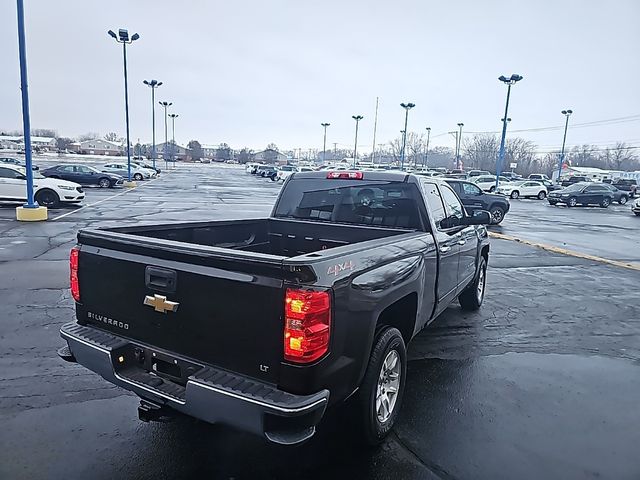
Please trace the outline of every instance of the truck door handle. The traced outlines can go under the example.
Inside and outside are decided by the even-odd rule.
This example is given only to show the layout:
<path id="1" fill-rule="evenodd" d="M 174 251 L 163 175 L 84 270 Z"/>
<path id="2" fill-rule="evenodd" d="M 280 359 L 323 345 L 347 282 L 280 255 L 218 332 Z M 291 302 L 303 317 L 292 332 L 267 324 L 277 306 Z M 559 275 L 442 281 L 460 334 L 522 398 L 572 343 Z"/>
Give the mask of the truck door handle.
<path id="1" fill-rule="evenodd" d="M 440 246 L 440 248 L 439 249 L 441 253 L 446 253 L 450 251 L 451 249 L 451 247 L 449 246 L 443 245 L 445 246 Z"/>
<path id="2" fill-rule="evenodd" d="M 459 246 L 460 244 L 461 246 L 466 244 L 466 240 L 464 239 L 462 239 L 457 242 Z"/>

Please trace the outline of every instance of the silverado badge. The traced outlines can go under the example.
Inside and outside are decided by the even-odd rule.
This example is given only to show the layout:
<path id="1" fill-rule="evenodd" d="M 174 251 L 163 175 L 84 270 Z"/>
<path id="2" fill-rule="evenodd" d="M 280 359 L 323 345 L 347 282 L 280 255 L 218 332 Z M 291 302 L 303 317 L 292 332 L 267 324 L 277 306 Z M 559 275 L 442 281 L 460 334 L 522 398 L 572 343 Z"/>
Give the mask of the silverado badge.
<path id="1" fill-rule="evenodd" d="M 164 313 L 169 312 L 167 311 L 175 312 L 177 311 L 179 304 L 178 302 L 168 301 L 166 296 L 163 296 L 155 294 L 154 296 L 146 295 L 143 304 L 149 306 L 153 307 L 157 312 Z"/>

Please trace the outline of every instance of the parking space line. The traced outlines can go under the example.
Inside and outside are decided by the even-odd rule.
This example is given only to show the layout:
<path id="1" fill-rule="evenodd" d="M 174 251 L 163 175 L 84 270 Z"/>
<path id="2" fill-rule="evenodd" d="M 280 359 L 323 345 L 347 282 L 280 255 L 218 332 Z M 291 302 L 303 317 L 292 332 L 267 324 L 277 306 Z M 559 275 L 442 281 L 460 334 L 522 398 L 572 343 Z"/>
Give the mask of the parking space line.
<path id="1" fill-rule="evenodd" d="M 84 205 L 77 209 L 58 216 L 51 219 L 51 221 L 55 221 L 62 218 L 69 216 L 87 208 L 92 207 L 107 201 L 135 190 L 151 183 L 155 181 L 161 177 L 156 177 L 155 179 L 149 180 L 143 184 L 132 188 L 127 188 L 123 191 L 93 203 Z"/>
<path id="2" fill-rule="evenodd" d="M 614 266 L 633 270 L 640 271 L 640 264 L 609 259 L 587 254 L 550 245 L 531 241 L 495 232 L 489 232 L 489 235 L 494 238 L 505 240 L 518 242 L 527 245 L 539 248 L 553 253 L 557 253 L 582 259 L 589 260 Z"/>

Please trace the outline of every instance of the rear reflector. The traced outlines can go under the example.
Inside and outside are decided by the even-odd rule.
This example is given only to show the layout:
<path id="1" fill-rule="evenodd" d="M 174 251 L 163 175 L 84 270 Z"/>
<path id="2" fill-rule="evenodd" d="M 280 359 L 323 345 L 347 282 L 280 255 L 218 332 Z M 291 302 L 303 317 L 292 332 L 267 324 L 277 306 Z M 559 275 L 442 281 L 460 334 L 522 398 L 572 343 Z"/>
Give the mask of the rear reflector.
<path id="1" fill-rule="evenodd" d="M 360 180 L 363 179 L 363 172 L 359 171 L 356 172 L 352 171 L 332 171 L 327 173 L 327 179 L 356 179 Z"/>
<path id="2" fill-rule="evenodd" d="M 295 289 L 287 289 L 285 300 L 284 359 L 296 363 L 310 363 L 320 358 L 328 351 L 330 335 L 331 311 L 331 302 L 329 292 L 325 291 L 300 290 Z"/>
<path id="3" fill-rule="evenodd" d="M 76 302 L 80 302 L 80 292 L 78 276 L 78 268 L 79 248 L 75 247 L 71 249 L 70 256 L 70 284 L 71 292 L 72 296 Z"/>

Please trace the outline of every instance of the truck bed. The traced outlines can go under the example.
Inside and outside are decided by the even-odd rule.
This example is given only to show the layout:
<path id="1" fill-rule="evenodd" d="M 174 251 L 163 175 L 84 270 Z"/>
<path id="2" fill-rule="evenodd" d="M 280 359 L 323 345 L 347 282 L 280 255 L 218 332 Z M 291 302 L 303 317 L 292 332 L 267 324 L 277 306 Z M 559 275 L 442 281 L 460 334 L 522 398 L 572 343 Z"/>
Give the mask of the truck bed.
<path id="1" fill-rule="evenodd" d="M 284 257 L 293 257 L 331 248 L 407 233 L 407 229 L 339 224 L 269 218 L 263 219 L 204 222 L 177 224 L 109 228 L 102 230 L 123 234 L 147 238 L 168 240 L 190 244 L 258 253 Z"/>

